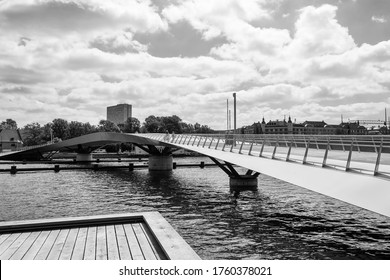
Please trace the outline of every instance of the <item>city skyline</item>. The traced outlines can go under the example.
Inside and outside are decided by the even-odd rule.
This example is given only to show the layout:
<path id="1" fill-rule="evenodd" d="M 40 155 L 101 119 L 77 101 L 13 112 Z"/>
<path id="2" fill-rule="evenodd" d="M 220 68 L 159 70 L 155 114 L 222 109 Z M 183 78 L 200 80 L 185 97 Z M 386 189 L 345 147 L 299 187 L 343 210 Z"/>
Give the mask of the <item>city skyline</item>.
<path id="1" fill-rule="evenodd" d="M 21 126 L 34 121 L 46 124 L 55 118 L 80 121 L 95 124 L 106 117 L 106 107 L 111 104 L 128 103 L 133 104 L 133 116 L 142 121 L 149 115 L 163 116 L 178 115 L 186 122 L 207 124 L 214 129 L 226 129 L 226 98 L 233 102 L 232 93 L 237 92 L 237 127 L 248 125 L 264 117 L 269 120 L 281 119 L 285 115 L 290 115 L 298 121 L 311 120 L 324 120 L 330 123 L 338 123 L 342 114 L 345 120 L 369 119 L 384 120 L 384 108 L 390 108 L 390 4 L 383 0 L 372 1 L 356 0 L 287 0 L 171 1 L 153 0 L 146 1 L 50 0 L 41 1 L 29 0 L 0 1 L 0 52 L 0 119 L 12 118 Z"/>

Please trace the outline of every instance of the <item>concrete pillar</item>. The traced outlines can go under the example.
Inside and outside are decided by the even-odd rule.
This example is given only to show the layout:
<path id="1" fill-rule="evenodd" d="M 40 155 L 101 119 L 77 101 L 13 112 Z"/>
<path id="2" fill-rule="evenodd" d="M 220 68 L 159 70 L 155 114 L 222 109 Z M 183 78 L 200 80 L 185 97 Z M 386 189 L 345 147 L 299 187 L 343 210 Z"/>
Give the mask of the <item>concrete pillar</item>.
<path id="1" fill-rule="evenodd" d="M 149 170 L 152 171 L 171 171 L 173 168 L 173 159 L 172 155 L 149 155 Z"/>
<path id="2" fill-rule="evenodd" d="M 82 154 L 78 153 L 76 156 L 76 160 L 77 162 L 88 161 L 92 161 L 93 159 L 92 154 Z"/>
<path id="3" fill-rule="evenodd" d="M 230 177 L 230 190 L 231 192 L 249 190 L 257 190 L 258 186 L 258 181 L 257 177 L 250 175 L 241 175 L 238 177 Z"/>

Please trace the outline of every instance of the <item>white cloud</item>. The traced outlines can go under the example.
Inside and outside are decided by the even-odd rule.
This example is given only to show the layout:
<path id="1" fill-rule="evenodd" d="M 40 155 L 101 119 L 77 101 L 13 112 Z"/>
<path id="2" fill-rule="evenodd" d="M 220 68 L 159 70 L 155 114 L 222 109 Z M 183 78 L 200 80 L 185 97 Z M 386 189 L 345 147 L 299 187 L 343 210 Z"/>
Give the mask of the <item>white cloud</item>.
<path id="1" fill-rule="evenodd" d="M 312 5 L 301 10 L 301 13 L 295 25 L 296 29 L 293 40 L 289 46 L 288 51 L 288 55 L 305 57 L 305 58 L 325 55 L 330 54 L 339 54 L 352 49 L 356 46 L 353 39 L 349 34 L 347 29 L 339 24 L 336 19 L 336 15 L 337 7 L 329 5 L 324 5 L 316 9 Z"/>
<path id="2" fill-rule="evenodd" d="M 387 19 L 383 16 L 373 16 L 372 15 L 371 20 L 378 23 L 387 23 Z"/>

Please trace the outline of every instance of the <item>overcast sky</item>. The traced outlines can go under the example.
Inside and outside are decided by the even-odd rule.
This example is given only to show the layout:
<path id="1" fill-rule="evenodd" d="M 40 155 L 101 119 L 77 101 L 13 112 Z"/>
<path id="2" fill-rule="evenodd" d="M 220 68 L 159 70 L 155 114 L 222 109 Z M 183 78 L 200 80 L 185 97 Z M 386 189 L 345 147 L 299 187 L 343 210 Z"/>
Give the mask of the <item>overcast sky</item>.
<path id="1" fill-rule="evenodd" d="M 332 124 L 339 123 L 341 114 L 347 119 L 384 119 L 384 108 L 390 108 L 390 2 L 386 0 L 137 0 L 0 0 L 0 121 L 11 117 L 21 126 L 33 122 L 47 123 L 55 118 L 94 123 L 106 118 L 106 107 L 120 103 L 133 104 L 133 116 L 143 122 L 148 115 L 164 116 L 176 114 L 186 122 L 206 124 L 215 129 L 226 129 L 226 98 L 233 104 L 232 93 L 237 91 L 237 126 L 243 126 L 262 119 L 280 119 L 289 115 L 298 122 L 309 120 L 323 120 Z"/>

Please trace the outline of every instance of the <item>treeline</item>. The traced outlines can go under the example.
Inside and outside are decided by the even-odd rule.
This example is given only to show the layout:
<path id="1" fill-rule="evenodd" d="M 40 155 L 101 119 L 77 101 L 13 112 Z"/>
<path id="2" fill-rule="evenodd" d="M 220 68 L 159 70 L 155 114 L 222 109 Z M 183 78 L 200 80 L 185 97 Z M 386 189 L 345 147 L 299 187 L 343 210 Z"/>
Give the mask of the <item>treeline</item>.
<path id="1" fill-rule="evenodd" d="M 184 133 L 211 133 L 214 131 L 206 125 L 201 125 L 198 123 L 192 124 L 183 122 L 180 117 L 175 115 L 171 116 L 161 116 L 157 117 L 153 115 L 147 117 L 142 125 L 137 118 L 130 118 L 122 125 L 117 125 L 111 121 L 101 120 L 98 125 L 92 125 L 88 122 L 69 121 L 59 118 L 55 119 L 51 122 L 44 125 L 36 122 L 33 122 L 20 128 L 23 136 L 23 141 L 25 146 L 38 145 L 53 141 L 60 141 L 96 132 L 114 132 L 133 133 L 137 132 L 144 133 L 164 133 L 166 132 L 179 134 Z M 0 129 L 18 129 L 17 122 L 11 119 L 8 119 L 0 123 Z"/>

